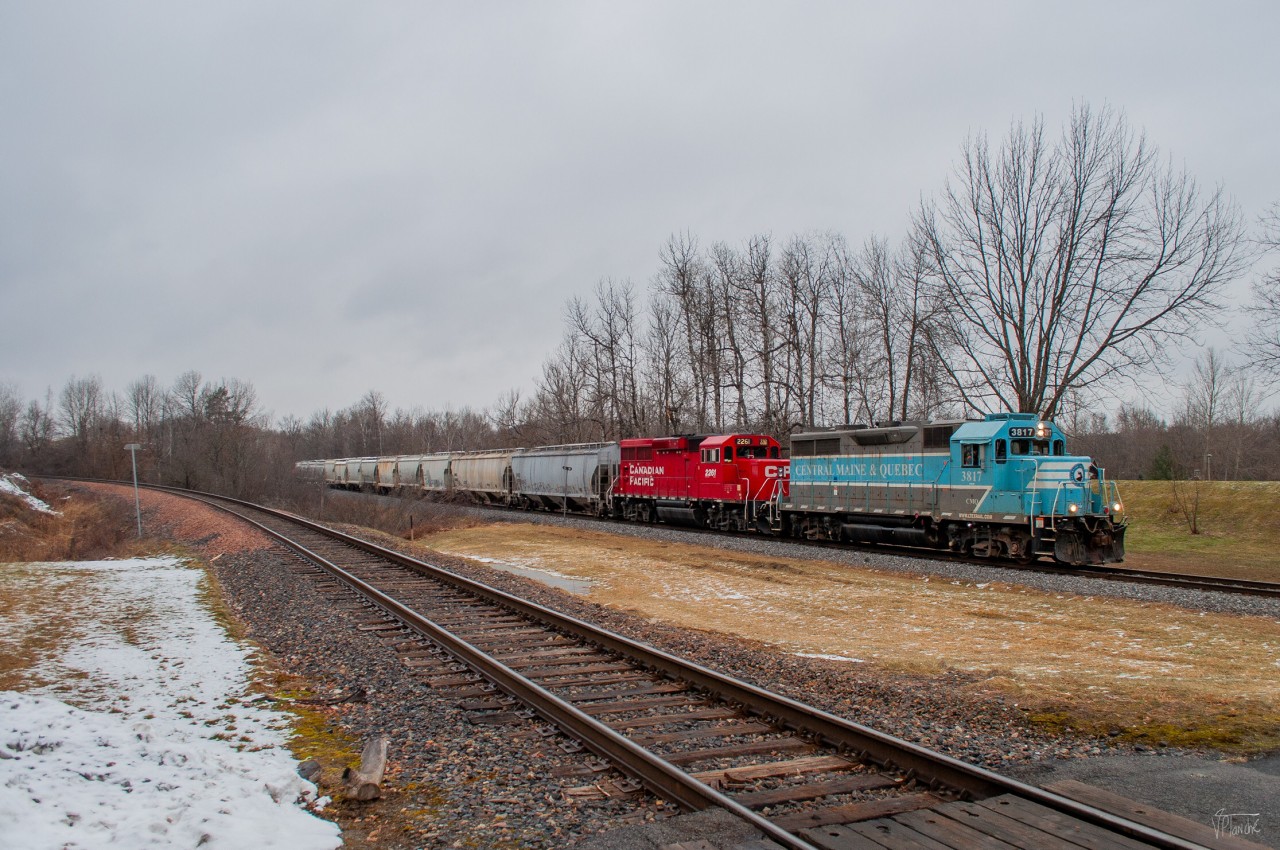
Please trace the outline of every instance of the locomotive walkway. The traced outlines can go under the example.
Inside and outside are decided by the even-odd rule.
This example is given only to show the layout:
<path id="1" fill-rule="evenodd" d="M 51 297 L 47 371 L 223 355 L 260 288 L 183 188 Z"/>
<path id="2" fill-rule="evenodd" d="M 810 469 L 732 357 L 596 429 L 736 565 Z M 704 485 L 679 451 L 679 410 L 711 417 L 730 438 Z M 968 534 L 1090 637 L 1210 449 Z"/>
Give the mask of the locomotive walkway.
<path id="1" fill-rule="evenodd" d="M 755 827 L 766 839 L 742 848 L 1021 847 L 1255 847 L 1197 824 L 1068 784 L 1055 793 L 1023 784 L 798 703 L 430 565 L 287 514 L 217 497 L 198 497 L 260 527 L 298 555 L 294 571 L 314 578 L 324 593 L 368 613 L 359 628 L 393 645 L 409 670 L 435 688 L 452 689 L 475 724 L 521 724 L 536 716 L 552 724 L 543 730 L 548 739 L 563 735 L 562 750 L 584 754 L 574 795 L 629 795 L 647 790 L 688 810 L 722 808 Z"/>

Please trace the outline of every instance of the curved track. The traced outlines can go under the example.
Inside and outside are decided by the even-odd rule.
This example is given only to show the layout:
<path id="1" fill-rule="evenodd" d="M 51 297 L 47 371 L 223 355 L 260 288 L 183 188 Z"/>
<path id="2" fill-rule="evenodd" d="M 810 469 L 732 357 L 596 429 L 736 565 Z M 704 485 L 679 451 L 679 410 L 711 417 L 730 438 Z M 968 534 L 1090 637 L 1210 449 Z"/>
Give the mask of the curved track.
<path id="1" fill-rule="evenodd" d="M 778 846 L 795 849 L 898 846 L 1023 846 L 1192 848 L 1201 845 L 970 765 L 824 712 L 428 564 L 282 512 L 219 497 L 169 490 L 217 506 L 259 527 L 299 556 L 297 571 L 312 575 L 335 598 L 355 593 L 376 619 L 360 627 L 393 638 L 402 657 L 436 688 L 456 688 L 474 723 L 503 724 L 538 716 L 552 724 L 544 733 L 568 735 L 565 751 L 587 750 L 606 761 L 586 763 L 583 775 L 597 776 L 611 765 L 629 778 L 611 781 L 597 778 L 587 787 L 624 795 L 644 788 L 689 810 L 721 807 L 755 827 Z"/>

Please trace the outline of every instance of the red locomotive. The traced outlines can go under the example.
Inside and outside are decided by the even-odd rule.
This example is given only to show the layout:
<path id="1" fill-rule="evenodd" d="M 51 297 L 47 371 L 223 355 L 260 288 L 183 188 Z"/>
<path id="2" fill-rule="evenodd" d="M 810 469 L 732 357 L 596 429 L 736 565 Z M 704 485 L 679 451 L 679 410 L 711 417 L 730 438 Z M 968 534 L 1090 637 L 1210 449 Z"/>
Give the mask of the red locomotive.
<path id="1" fill-rule="evenodd" d="M 635 521 L 675 523 L 730 530 L 769 525 L 777 497 L 786 495 L 789 461 L 780 458 L 780 445 L 773 437 L 757 434 L 712 435 L 625 439 L 620 442 L 620 470 L 610 493 L 613 515 Z"/>

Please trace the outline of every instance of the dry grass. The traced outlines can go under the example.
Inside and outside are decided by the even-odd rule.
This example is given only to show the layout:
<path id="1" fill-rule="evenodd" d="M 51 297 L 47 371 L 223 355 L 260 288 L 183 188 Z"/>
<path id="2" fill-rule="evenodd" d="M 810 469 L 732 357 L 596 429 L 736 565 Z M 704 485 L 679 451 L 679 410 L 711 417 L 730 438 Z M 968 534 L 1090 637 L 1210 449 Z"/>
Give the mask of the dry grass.
<path id="1" fill-rule="evenodd" d="M 131 557 L 144 551 L 136 539 L 132 507 L 117 500 L 96 498 L 82 491 L 74 492 L 59 484 L 44 485 L 36 482 L 31 486 L 34 494 L 58 510 L 58 514 L 47 514 L 31 510 L 16 497 L 0 493 L 0 563 L 99 559 L 107 557 Z M 153 543 L 148 551 L 155 552 Z"/>
<path id="2" fill-rule="evenodd" d="M 1133 481 L 1120 483 L 1120 490 L 1132 520 L 1126 536 L 1126 565 L 1140 568 L 1280 582 L 1280 522 L 1275 511 L 1280 502 L 1280 482 L 1199 482 Z M 1201 533 L 1192 535 L 1178 503 L 1178 492 L 1185 501 L 1199 491 L 1198 525 Z"/>
<path id="3" fill-rule="evenodd" d="M 1105 732 L 1114 727 L 1135 738 L 1253 750 L 1280 747 L 1280 623 L 1266 619 L 1193 612 L 1169 606 L 1110 599 L 1064 596 L 998 584 L 980 585 L 803 560 L 777 560 L 703 547 L 671 544 L 549 527 L 503 523 L 439 533 L 426 544 L 449 554 L 491 558 L 595 581 L 591 600 L 687 628 L 704 629 L 759 640 L 789 652 L 842 656 L 872 664 L 888 672 L 931 673 L 955 668 L 980 675 L 976 690 L 1011 695 L 1043 722 Z"/>

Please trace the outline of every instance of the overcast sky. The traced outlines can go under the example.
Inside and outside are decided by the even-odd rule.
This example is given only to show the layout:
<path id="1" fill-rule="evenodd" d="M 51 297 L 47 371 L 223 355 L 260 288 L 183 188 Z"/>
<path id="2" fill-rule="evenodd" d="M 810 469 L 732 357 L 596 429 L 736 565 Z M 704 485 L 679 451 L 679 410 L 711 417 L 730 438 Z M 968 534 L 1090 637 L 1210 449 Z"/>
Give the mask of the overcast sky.
<path id="1" fill-rule="evenodd" d="M 264 407 L 280 416 L 347 407 L 369 389 L 382 390 L 392 407 L 488 406 L 509 387 L 530 395 L 541 363 L 561 337 L 564 303 L 602 278 L 630 279 L 644 290 L 670 233 L 689 230 L 705 244 L 833 229 L 859 245 L 871 234 L 900 238 L 915 204 L 940 190 L 968 133 L 1004 134 L 1012 120 L 1042 114 L 1055 132 L 1075 102 L 1114 106 L 1206 187 L 1221 183 L 1251 221 L 1280 195 L 1279 2 L 588 3 L 76 2 L 0 0 L 0 378 L 31 399 L 75 376 L 97 374 L 114 390 L 149 372 L 166 385 L 187 369 L 254 382 Z"/>

